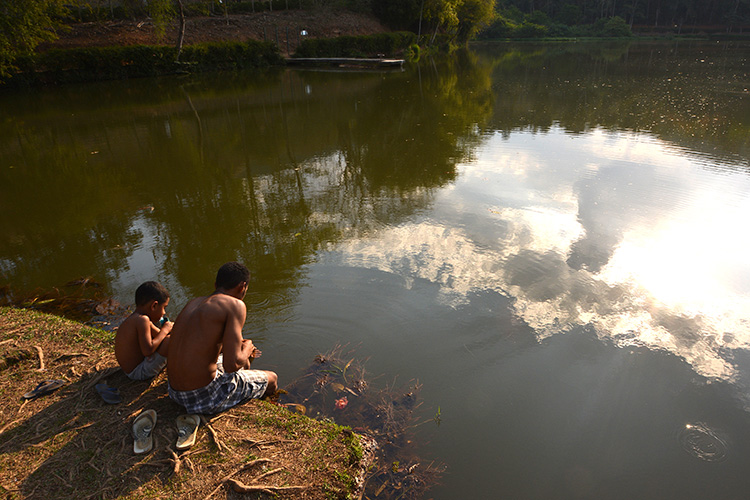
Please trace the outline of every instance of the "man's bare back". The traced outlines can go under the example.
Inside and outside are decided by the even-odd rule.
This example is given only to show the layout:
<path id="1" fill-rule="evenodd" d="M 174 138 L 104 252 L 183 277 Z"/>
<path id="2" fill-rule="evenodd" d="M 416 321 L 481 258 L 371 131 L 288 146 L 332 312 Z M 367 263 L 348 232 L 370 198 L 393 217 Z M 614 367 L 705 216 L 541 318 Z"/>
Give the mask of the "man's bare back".
<path id="1" fill-rule="evenodd" d="M 278 377 L 273 371 L 250 369 L 251 361 L 260 354 L 251 341 L 241 336 L 246 317 L 246 307 L 243 300 L 247 291 L 250 272 L 245 266 L 237 262 L 227 262 L 218 270 L 215 285 L 215 292 L 210 296 L 193 299 L 182 310 L 176 320 L 172 332 L 167 368 L 170 398 L 184 407 L 190 413 L 211 414 L 223 411 L 252 398 L 258 398 L 276 393 Z M 219 354 L 223 354 L 222 371 L 216 367 Z"/>
<path id="2" fill-rule="evenodd" d="M 251 341 L 242 338 L 242 330 L 246 317 L 246 307 L 243 301 L 226 294 L 218 292 L 210 296 L 196 298 L 189 302 L 178 316 L 173 329 L 167 368 L 170 386 L 175 390 L 182 391 L 197 389 L 208 385 L 216 376 L 218 354 L 223 353 L 223 364 L 225 372 L 231 372 L 244 368 L 249 368 L 254 347 Z"/>

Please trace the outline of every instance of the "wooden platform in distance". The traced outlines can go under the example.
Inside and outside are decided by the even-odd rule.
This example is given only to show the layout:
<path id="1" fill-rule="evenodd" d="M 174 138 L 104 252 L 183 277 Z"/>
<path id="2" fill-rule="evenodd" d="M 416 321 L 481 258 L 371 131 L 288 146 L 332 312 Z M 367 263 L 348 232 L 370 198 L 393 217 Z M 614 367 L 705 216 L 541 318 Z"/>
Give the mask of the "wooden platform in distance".
<path id="1" fill-rule="evenodd" d="M 357 58 L 286 58 L 287 65 L 321 66 L 349 67 L 354 68 L 385 68 L 402 67 L 404 63 L 404 59 Z"/>

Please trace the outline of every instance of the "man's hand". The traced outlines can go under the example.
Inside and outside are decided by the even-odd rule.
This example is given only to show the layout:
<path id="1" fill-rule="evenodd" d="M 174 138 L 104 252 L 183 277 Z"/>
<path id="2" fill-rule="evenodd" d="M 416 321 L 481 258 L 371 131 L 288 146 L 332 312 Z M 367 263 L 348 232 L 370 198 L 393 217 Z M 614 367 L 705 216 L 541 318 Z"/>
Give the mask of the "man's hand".
<path id="1" fill-rule="evenodd" d="M 262 352 L 254 346 L 252 340 L 248 339 L 242 339 L 243 344 L 242 349 L 250 351 L 249 358 L 253 359 L 257 358 L 261 356 Z"/>

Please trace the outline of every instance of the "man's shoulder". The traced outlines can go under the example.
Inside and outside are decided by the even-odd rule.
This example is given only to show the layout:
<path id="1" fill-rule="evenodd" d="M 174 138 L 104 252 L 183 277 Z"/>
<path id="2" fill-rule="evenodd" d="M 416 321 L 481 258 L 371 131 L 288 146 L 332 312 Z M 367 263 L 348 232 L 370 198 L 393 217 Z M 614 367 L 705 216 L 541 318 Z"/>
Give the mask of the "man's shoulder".
<path id="1" fill-rule="evenodd" d="M 233 310 L 237 308 L 245 308 L 245 305 L 243 301 L 234 297 L 224 294 L 219 293 L 210 296 L 206 299 L 206 303 L 211 305 Z"/>

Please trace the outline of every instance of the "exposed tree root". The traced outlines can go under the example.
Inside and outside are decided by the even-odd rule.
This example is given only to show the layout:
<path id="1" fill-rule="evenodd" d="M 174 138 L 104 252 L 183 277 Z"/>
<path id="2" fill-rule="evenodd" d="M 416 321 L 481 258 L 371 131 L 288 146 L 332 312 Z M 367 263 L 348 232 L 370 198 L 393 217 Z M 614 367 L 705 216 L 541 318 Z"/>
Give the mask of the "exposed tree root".
<path id="1" fill-rule="evenodd" d="M 218 486 L 203 499 L 207 500 L 220 490 L 224 483 L 230 479 L 234 475 L 250 468 L 257 464 L 262 463 L 271 462 L 271 459 L 261 458 L 249 462 L 245 464 L 241 467 L 232 472 L 221 479 Z"/>
<path id="2" fill-rule="evenodd" d="M 224 446 L 221 442 L 214 428 L 210 424 L 209 420 L 202 415 L 200 416 L 201 420 L 204 426 L 208 429 L 210 434 L 220 453 L 223 453 Z"/>
<path id="3" fill-rule="evenodd" d="M 236 480 L 232 479 L 228 479 L 225 483 L 231 485 L 235 492 L 242 493 L 248 493 L 261 491 L 269 494 L 273 494 L 278 492 L 294 490 L 303 490 L 309 488 L 306 486 L 282 486 L 260 485 L 247 485 Z"/>

